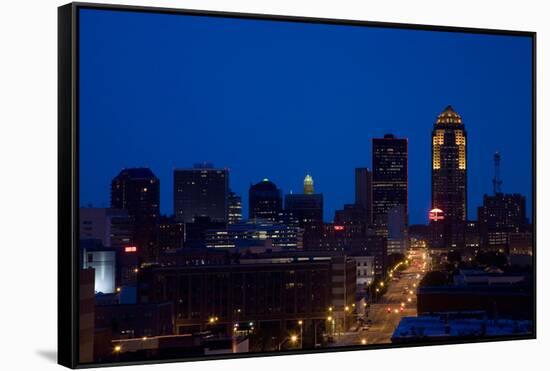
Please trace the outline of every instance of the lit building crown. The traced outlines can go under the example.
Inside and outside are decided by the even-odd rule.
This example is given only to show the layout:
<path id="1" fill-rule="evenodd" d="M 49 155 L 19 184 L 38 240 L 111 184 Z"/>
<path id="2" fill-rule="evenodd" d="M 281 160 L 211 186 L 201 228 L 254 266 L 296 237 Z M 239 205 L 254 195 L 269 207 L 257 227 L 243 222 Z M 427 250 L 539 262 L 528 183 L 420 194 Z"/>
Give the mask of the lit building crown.
<path id="1" fill-rule="evenodd" d="M 462 123 L 462 119 L 460 115 L 455 111 L 451 105 L 448 105 L 445 109 L 438 117 L 436 123 L 438 125 L 452 124 L 457 125 L 461 125 Z"/>
<path id="2" fill-rule="evenodd" d="M 314 182 L 312 177 L 311 177 L 308 173 L 304 179 L 304 194 L 314 194 Z"/>

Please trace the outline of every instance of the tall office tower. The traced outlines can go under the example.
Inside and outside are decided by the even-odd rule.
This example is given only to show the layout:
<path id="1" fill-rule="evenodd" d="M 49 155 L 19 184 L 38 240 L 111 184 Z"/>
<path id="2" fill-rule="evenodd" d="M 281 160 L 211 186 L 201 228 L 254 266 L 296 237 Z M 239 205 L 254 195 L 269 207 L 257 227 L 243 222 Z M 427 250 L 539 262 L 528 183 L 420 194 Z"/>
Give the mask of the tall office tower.
<path id="1" fill-rule="evenodd" d="M 242 221 L 242 201 L 241 197 L 231 190 L 228 195 L 228 215 L 227 220 L 228 224 L 233 224 L 238 223 Z"/>
<path id="2" fill-rule="evenodd" d="M 304 179 L 304 184 L 303 186 L 304 190 L 304 194 L 308 195 L 310 194 L 314 194 L 314 182 L 312 177 L 308 174 L 307 174 Z"/>
<path id="3" fill-rule="evenodd" d="M 467 217 L 467 147 L 465 126 L 460 115 L 454 111 L 451 106 L 447 106 L 445 110 L 439 115 L 434 125 L 432 133 L 432 209 L 441 209 L 444 215 L 442 222 L 443 232 L 443 243 L 445 248 L 464 248 L 465 238 L 464 230 Z"/>
<path id="4" fill-rule="evenodd" d="M 370 225 L 372 222 L 372 172 L 367 168 L 355 168 L 355 204 L 361 207 L 365 210 L 365 222 Z"/>
<path id="5" fill-rule="evenodd" d="M 373 164 L 372 185 L 373 221 L 379 234 L 387 237 L 387 215 L 390 210 L 399 205 L 404 205 L 406 215 L 408 212 L 408 143 L 407 139 L 399 139 L 391 134 L 387 134 L 382 138 L 374 138 L 372 150 L 373 154 L 372 158 Z"/>
<path id="6" fill-rule="evenodd" d="M 287 194 L 285 197 L 285 210 L 296 217 L 300 226 L 303 227 L 308 224 L 323 224 L 323 194 Z"/>
<path id="7" fill-rule="evenodd" d="M 306 194 L 289 194 L 285 195 L 285 211 L 295 217 L 300 227 L 304 230 L 303 243 L 305 249 L 313 249 L 317 247 L 322 234 L 323 220 L 323 194 L 308 193 Z M 304 191 L 313 192 L 313 179 L 311 179 L 311 189 L 308 184 L 306 188 L 306 181 L 310 182 L 307 175 L 304 181 Z"/>
<path id="8" fill-rule="evenodd" d="M 229 174 L 228 169 L 220 169 L 214 168 L 212 164 L 206 163 L 196 164 L 192 168 L 180 169 L 174 169 L 174 215 L 176 220 L 180 222 L 189 223 L 193 222 L 195 217 L 208 217 L 213 221 L 227 222 L 228 212 Z"/>
<path id="9" fill-rule="evenodd" d="M 272 182 L 266 178 L 254 185 L 251 185 L 249 189 L 249 219 L 262 219 L 270 221 L 277 221 L 278 217 L 282 210 L 282 197 L 281 190 Z"/>
<path id="10" fill-rule="evenodd" d="M 484 195 L 483 202 L 483 206 L 478 208 L 478 217 L 479 229 L 481 237 L 481 244 L 484 249 L 495 250 L 505 250 L 509 243 L 509 234 L 523 232 L 527 231 L 526 204 L 525 196 L 518 194 L 508 194 L 498 193 L 493 196 Z"/>
<path id="11" fill-rule="evenodd" d="M 143 261 L 148 262 L 154 262 L 157 256 L 156 245 L 156 226 L 159 216 L 160 192 L 160 181 L 149 168 L 130 168 L 122 170 L 112 181 L 111 186 L 111 208 L 126 209 L 134 224 L 132 239 L 138 250 L 138 254 Z"/>

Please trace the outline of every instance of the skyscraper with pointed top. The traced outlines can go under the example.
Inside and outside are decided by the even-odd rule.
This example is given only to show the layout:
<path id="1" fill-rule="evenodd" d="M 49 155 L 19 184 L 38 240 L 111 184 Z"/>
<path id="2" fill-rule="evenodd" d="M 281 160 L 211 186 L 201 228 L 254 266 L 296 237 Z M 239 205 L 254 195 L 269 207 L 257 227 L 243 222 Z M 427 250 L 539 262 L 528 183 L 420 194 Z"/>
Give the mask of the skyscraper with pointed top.
<path id="1" fill-rule="evenodd" d="M 449 105 L 437 118 L 432 131 L 432 209 L 441 209 L 445 218 L 441 221 L 443 225 L 443 243 L 446 248 L 460 248 L 464 246 L 464 228 L 467 217 L 467 137 L 464 124 L 460 115 Z"/>
<path id="2" fill-rule="evenodd" d="M 304 249 L 315 249 L 318 245 L 323 223 L 323 194 L 318 193 L 314 193 L 314 185 L 312 176 L 307 174 L 304 180 L 304 194 L 285 194 L 285 212 L 293 216 L 296 220 L 300 228 L 304 229 L 303 242 Z"/>
<path id="3" fill-rule="evenodd" d="M 310 194 L 314 194 L 314 182 L 312 177 L 308 174 L 307 173 L 304 179 L 304 194 L 308 195 Z"/>

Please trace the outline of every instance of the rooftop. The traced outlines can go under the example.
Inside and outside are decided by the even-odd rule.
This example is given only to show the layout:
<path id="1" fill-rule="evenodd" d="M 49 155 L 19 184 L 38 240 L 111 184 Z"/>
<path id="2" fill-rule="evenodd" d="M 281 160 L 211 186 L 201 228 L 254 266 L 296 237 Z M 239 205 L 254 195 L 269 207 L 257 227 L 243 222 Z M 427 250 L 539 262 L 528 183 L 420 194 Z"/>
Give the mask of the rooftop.
<path id="1" fill-rule="evenodd" d="M 494 336 L 527 335 L 532 333 L 533 329 L 533 325 L 532 321 L 526 320 L 518 320 L 498 319 L 492 320 L 473 318 L 457 318 L 449 319 L 444 316 L 422 316 L 418 317 L 403 317 L 392 336 L 392 342 L 407 340 L 413 340 L 421 338 L 431 338 L 434 340 L 451 337 Z"/>
<path id="2" fill-rule="evenodd" d="M 451 105 L 448 105 L 445 109 L 438 117 L 436 123 L 438 125 L 447 125 L 445 124 L 461 125 L 463 124 L 461 116 L 455 111 Z"/>
<path id="3" fill-rule="evenodd" d="M 156 177 L 150 168 L 146 168 L 144 167 L 142 168 L 125 168 L 121 170 L 117 177 L 124 177 L 136 179 L 145 179 L 156 178 Z"/>

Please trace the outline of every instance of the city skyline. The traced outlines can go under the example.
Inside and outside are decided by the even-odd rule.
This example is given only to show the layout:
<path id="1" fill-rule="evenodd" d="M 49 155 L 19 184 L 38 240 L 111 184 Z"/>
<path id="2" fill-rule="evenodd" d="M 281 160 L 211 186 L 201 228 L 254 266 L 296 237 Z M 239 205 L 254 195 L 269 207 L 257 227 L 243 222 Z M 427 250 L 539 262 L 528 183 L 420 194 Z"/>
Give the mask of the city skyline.
<path id="1" fill-rule="evenodd" d="M 492 155 L 498 150 L 502 156 L 503 193 L 522 193 L 527 196 L 528 214 L 531 220 L 531 183 L 526 181 L 532 172 L 531 152 L 525 150 L 531 143 L 530 38 L 367 28 L 356 28 L 349 26 L 308 25 L 280 22 L 276 32 L 264 21 L 180 17 L 83 11 L 82 16 L 80 143 L 81 204 L 108 205 L 108 182 L 124 167 L 149 166 L 161 180 L 161 213 L 172 214 L 172 169 L 206 161 L 231 170 L 231 190 L 243 197 L 243 210 L 248 210 L 246 194 L 249 186 L 265 178 L 273 180 L 284 193 L 300 191 L 305 173 L 313 175 L 317 189 L 325 198 L 325 220 L 331 220 L 335 210 L 354 201 L 354 168 L 372 166 L 372 139 L 390 133 L 409 140 L 409 212 L 411 224 L 425 223 L 430 206 L 430 133 L 438 114 L 450 103 L 461 115 L 468 128 L 468 219 L 475 219 L 475 209 L 492 189 Z M 174 47 L 179 41 L 166 35 L 165 27 L 169 27 L 170 35 L 180 35 L 207 24 L 199 40 L 186 40 L 184 47 Z M 216 65 L 197 63 L 206 60 L 215 60 L 220 53 L 232 56 L 221 70 L 212 70 Z M 145 18 L 152 30 L 145 33 L 141 25 Z M 262 48 L 259 40 L 270 40 L 270 48 Z M 101 22 L 102 29 L 91 26 L 92 22 Z M 189 49 L 196 51 L 197 59 L 189 55 Z M 145 40 L 164 40 L 160 43 L 142 42 Z M 160 55 L 163 65 L 151 55 Z M 327 76 L 326 69 L 339 72 Z M 106 70 L 105 59 L 113 61 Z M 143 79 L 133 80 L 147 70 Z M 292 55 L 294 59 L 285 59 L 280 55 Z M 417 48 L 411 53 L 411 43 Z"/>
<path id="2" fill-rule="evenodd" d="M 488 340 L 503 336 L 534 337 L 534 226 L 531 213 L 532 190 L 531 63 L 531 37 L 233 18 L 81 9 L 79 13 L 79 119 L 78 142 L 79 242 L 79 362 L 102 363 L 302 350 L 328 350 L 343 347 Z"/>

